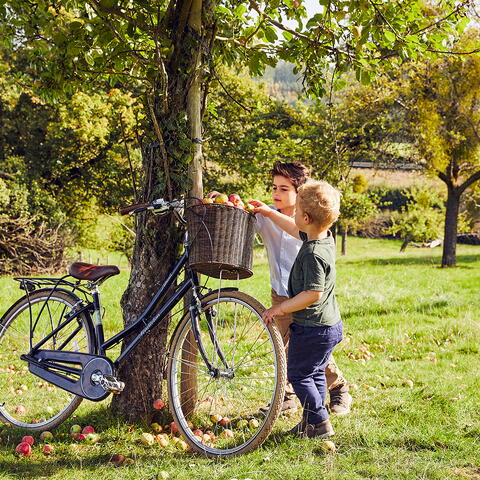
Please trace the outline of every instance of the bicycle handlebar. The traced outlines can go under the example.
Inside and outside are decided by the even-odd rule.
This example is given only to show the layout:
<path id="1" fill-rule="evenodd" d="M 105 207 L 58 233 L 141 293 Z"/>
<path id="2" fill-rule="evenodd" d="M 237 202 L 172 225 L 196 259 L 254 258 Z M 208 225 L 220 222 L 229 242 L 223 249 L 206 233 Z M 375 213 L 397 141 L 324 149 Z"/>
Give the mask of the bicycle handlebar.
<path id="1" fill-rule="evenodd" d="M 140 203 L 134 204 L 128 206 L 122 207 L 119 208 L 119 213 L 122 215 L 126 215 L 132 213 L 136 213 L 137 209 L 142 209 L 142 211 L 152 205 L 150 204 L 152 203 L 145 202 L 144 203 Z"/>
<path id="2" fill-rule="evenodd" d="M 151 202 L 145 202 L 134 204 L 120 208 L 119 211 L 120 215 L 134 214 L 142 212 L 148 210 L 152 210 L 154 214 L 163 214 L 169 211 L 173 211 L 178 214 L 183 209 L 184 205 L 183 199 L 176 199 L 171 201 L 167 201 L 163 199 L 157 199 Z"/>

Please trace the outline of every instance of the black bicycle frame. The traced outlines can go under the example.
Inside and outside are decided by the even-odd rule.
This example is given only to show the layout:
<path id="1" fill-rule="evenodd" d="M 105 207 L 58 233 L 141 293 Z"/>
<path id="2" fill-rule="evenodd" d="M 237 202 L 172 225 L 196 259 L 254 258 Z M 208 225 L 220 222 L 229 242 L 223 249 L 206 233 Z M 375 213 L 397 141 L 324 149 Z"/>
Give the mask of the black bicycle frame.
<path id="1" fill-rule="evenodd" d="M 191 289 L 193 294 L 190 307 L 193 333 L 201 355 L 209 371 L 214 375 L 218 372 L 210 363 L 205 352 L 196 323 L 196 317 L 200 312 L 200 303 L 197 292 L 199 285 L 198 276 L 193 270 L 186 268 L 187 278 L 177 286 L 173 294 L 153 316 L 149 318 L 153 311 L 172 285 L 187 262 L 188 258 L 188 246 L 181 256 L 168 276 L 149 304 L 137 319 L 121 331 L 104 342 L 104 335 L 103 324 L 99 321 L 95 321 L 96 354 L 105 356 L 107 350 L 119 343 L 129 335 L 134 334 L 133 339 L 113 363 L 116 369 L 149 331 L 155 327 L 175 306 L 185 295 Z M 32 354 L 69 323 L 85 312 L 89 314 L 100 311 L 100 301 L 98 292 L 94 292 L 92 302 L 82 306 L 71 312 L 64 321 L 32 348 Z M 212 321 L 208 313 L 207 320 L 210 336 L 224 365 L 229 368 L 216 340 Z M 74 336 L 81 327 L 80 327 L 70 335 Z"/>

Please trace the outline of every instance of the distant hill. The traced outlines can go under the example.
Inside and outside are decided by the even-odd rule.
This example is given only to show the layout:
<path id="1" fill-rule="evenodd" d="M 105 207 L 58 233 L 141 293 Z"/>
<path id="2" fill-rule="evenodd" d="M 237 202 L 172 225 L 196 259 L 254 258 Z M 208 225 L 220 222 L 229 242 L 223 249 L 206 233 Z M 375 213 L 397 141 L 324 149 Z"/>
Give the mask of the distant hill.
<path id="1" fill-rule="evenodd" d="M 255 80 L 265 83 L 269 94 L 278 100 L 282 100 L 289 104 L 295 104 L 297 101 L 302 88 L 301 79 L 299 74 L 295 75 L 293 72 L 293 65 L 284 61 L 280 61 L 276 67 L 267 67 L 264 76 Z"/>

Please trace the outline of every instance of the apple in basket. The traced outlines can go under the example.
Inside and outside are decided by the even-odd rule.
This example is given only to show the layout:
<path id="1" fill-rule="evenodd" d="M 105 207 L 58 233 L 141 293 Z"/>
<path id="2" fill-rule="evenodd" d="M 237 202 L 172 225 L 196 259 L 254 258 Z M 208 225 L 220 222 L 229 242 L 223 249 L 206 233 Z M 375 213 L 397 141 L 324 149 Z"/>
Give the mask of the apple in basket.
<path id="1" fill-rule="evenodd" d="M 205 204 L 213 204 L 215 199 L 211 198 L 206 197 L 208 198 L 203 198 L 202 203 Z"/>
<path id="2" fill-rule="evenodd" d="M 244 208 L 244 202 L 243 202 L 238 194 L 230 194 L 229 197 L 229 201 L 233 203 L 234 206 L 240 208 Z"/>
<path id="3" fill-rule="evenodd" d="M 214 199 L 214 203 L 224 204 L 228 202 L 229 202 L 228 198 L 226 194 L 218 194 Z"/>

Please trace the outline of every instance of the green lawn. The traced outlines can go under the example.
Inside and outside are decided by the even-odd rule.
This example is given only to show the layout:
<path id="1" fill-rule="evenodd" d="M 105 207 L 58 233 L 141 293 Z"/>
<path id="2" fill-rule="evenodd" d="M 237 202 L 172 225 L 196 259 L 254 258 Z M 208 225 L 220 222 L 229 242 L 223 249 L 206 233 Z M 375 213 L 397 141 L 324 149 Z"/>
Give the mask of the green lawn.
<path id="1" fill-rule="evenodd" d="M 331 419 L 335 429 L 336 454 L 325 454 L 321 449 L 321 440 L 299 440 L 283 434 L 298 418 L 283 418 L 278 421 L 273 433 L 260 449 L 243 457 L 218 461 L 196 457 L 184 452 L 142 446 L 137 442 L 141 432 L 149 429 L 143 425 L 129 426 L 110 415 L 107 404 L 83 403 L 76 416 L 57 429 L 54 441 L 55 453 L 45 458 L 37 445 L 31 457 L 19 459 L 12 454 L 23 433 L 7 427 L 0 427 L 0 479 L 27 478 L 65 479 L 157 479 L 160 471 L 168 471 L 171 479 L 349 479 L 480 479 L 480 412 L 478 408 L 479 375 L 480 303 L 480 247 L 458 246 L 458 268 L 444 270 L 439 268 L 441 250 L 409 248 L 405 254 L 398 253 L 400 242 L 379 240 L 350 239 L 348 256 L 338 259 L 338 298 L 345 325 L 346 338 L 335 353 L 337 361 L 349 381 L 359 387 L 352 391 L 355 405 L 350 416 Z M 256 249 L 255 276 L 240 282 L 240 289 L 246 291 L 268 305 L 269 291 L 267 264 L 263 250 Z M 112 331 L 121 325 L 120 310 L 115 304 L 129 278 L 125 269 L 121 275 L 103 285 L 104 302 L 108 307 L 105 322 Z M 100 433 L 101 441 L 95 445 L 72 444 L 67 432 L 73 423 L 94 424 Z M 0 279 L 0 313 L 21 293 L 10 279 Z M 133 464 L 116 468 L 108 461 L 115 452 L 134 458 Z"/>

